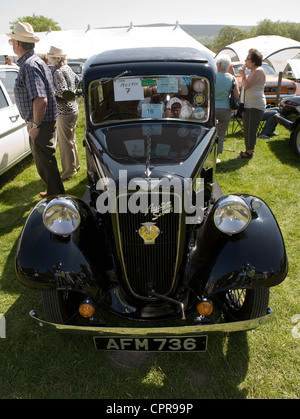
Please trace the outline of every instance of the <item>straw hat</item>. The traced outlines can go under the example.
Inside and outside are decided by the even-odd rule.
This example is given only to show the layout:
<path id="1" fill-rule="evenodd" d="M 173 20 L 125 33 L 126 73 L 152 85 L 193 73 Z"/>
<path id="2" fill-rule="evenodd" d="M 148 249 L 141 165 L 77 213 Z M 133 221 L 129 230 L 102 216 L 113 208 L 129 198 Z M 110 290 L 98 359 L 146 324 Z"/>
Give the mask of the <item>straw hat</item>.
<path id="1" fill-rule="evenodd" d="M 18 22 L 15 26 L 11 34 L 5 34 L 10 38 L 19 41 L 29 43 L 35 43 L 39 41 L 40 39 L 36 36 L 35 35 L 32 27 L 30 23 L 24 22 Z"/>
<path id="2" fill-rule="evenodd" d="M 63 51 L 63 49 L 59 47 L 52 46 L 51 45 L 50 50 L 47 55 L 51 58 L 51 57 L 55 57 L 59 58 L 62 57 L 66 57 L 66 55 Z"/>

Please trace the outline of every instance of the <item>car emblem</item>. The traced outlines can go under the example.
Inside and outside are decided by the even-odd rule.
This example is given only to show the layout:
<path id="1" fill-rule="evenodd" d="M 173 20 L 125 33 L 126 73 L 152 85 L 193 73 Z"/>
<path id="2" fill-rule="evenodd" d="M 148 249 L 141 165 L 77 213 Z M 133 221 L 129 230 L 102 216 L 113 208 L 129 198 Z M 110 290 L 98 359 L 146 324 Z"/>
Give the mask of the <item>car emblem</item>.
<path id="1" fill-rule="evenodd" d="M 144 244 L 155 244 L 155 239 L 159 236 L 160 232 L 160 229 L 154 224 L 156 223 L 149 222 L 145 222 L 147 223 L 142 223 L 142 226 L 139 228 L 138 233 L 143 239 L 144 240 Z"/>

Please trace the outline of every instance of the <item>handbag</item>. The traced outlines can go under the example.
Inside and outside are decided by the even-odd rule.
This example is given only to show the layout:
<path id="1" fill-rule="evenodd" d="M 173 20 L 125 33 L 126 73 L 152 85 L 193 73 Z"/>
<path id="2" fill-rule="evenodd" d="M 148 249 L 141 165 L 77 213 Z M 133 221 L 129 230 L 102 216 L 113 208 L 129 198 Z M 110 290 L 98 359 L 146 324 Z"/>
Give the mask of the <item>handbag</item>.
<path id="1" fill-rule="evenodd" d="M 236 110 L 238 109 L 240 105 L 240 101 L 234 97 L 234 91 L 235 81 L 233 78 L 231 91 L 230 98 L 230 106 L 232 110 Z"/>

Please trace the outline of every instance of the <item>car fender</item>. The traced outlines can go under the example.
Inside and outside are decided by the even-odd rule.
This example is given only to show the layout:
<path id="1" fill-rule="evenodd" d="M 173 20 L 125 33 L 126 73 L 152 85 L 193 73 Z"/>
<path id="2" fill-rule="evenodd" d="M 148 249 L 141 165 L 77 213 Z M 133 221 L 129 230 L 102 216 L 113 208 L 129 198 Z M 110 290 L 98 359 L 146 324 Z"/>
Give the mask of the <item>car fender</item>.
<path id="1" fill-rule="evenodd" d="M 52 233 L 43 225 L 43 210 L 50 199 L 39 202 L 29 216 L 22 231 L 19 241 L 16 255 L 15 266 L 17 277 L 23 285 L 32 289 L 45 289 L 50 288 L 85 291 L 89 294 L 97 294 L 102 285 L 105 273 L 109 268 L 109 258 L 106 252 L 104 238 L 95 222 L 90 209 L 81 199 L 72 198 L 77 202 L 81 217 L 80 227 L 73 233 L 66 237 L 57 236 Z"/>
<path id="2" fill-rule="evenodd" d="M 261 200 L 261 208 L 252 212 L 252 220 L 246 229 L 240 233 L 229 236 L 218 231 L 213 222 L 213 209 L 210 213 L 201 232 L 199 232 L 197 241 L 200 245 L 195 248 L 193 257 L 194 265 L 198 267 L 193 270 L 193 282 L 198 281 L 198 291 L 201 287 L 201 293 L 207 296 L 230 289 L 262 287 L 271 287 L 279 284 L 285 279 L 288 269 L 288 264 L 284 241 L 280 229 L 274 216 L 266 203 Z M 257 197 L 246 195 L 240 195 L 251 207 L 251 200 Z M 205 267 L 205 261 L 210 260 L 209 264 Z"/>

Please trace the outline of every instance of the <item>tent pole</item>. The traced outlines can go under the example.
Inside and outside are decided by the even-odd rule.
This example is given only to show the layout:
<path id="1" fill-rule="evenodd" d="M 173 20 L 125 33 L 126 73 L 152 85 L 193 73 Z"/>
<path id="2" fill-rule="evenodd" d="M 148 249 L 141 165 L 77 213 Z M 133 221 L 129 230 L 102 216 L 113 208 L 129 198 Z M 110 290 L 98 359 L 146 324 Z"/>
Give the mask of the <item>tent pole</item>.
<path id="1" fill-rule="evenodd" d="M 278 86 L 277 90 L 276 101 L 275 106 L 278 107 L 280 99 L 281 88 L 283 72 L 281 70 L 279 73 L 278 82 Z"/>

